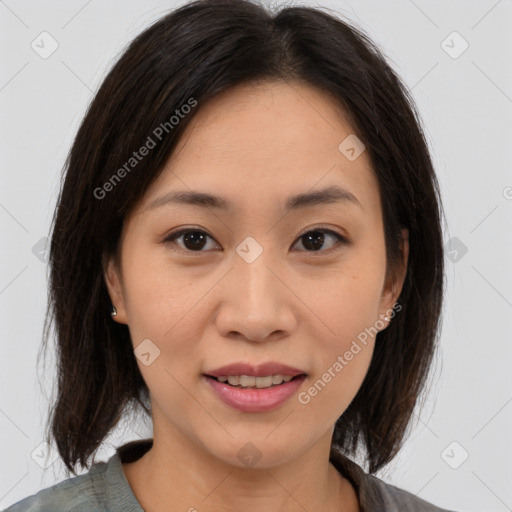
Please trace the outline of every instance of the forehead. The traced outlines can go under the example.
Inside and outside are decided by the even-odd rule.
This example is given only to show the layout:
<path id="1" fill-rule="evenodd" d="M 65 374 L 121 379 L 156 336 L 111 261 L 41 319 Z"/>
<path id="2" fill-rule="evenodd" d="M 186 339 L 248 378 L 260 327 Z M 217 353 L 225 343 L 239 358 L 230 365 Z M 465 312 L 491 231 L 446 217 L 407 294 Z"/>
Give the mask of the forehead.
<path id="1" fill-rule="evenodd" d="M 379 206 L 378 186 L 367 152 L 363 151 L 356 159 L 349 159 L 343 149 L 356 136 L 340 105 L 330 96 L 315 88 L 296 82 L 268 82 L 257 84 L 241 85 L 223 92 L 204 104 L 198 104 L 196 113 L 187 127 L 162 173 L 146 193 L 142 207 L 146 207 L 163 193 L 173 190 L 199 190 L 226 197 L 235 208 L 250 204 L 261 204 L 281 196 L 286 197 L 335 185 L 352 192 L 364 206 Z"/>

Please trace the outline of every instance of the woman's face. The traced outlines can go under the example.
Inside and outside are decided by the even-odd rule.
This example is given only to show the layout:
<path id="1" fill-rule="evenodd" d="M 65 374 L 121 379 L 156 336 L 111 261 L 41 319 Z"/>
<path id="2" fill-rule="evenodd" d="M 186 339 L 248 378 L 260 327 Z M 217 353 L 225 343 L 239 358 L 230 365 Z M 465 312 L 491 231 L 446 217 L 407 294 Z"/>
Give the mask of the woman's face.
<path id="1" fill-rule="evenodd" d="M 330 98 L 316 89 L 295 82 L 239 86 L 202 105 L 168 163 L 124 225 L 121 242 L 121 269 L 110 260 L 106 275 L 110 295 L 117 310 L 117 321 L 128 325 L 139 368 L 151 394 L 155 438 L 178 440 L 237 467 L 246 464 L 246 455 L 260 458 L 257 467 L 267 467 L 290 460 L 313 446 L 320 438 L 331 435 L 334 423 L 352 401 L 365 378 L 373 352 L 376 331 L 384 329 L 402 285 L 405 271 L 394 285 L 386 280 L 385 242 L 378 185 L 367 155 Z M 228 364 L 243 363 L 257 367 L 271 361 L 296 368 L 304 377 L 268 390 L 234 388 L 205 376 Z M 175 192 L 208 194 L 222 199 L 222 208 L 213 202 L 189 203 L 170 199 Z M 257 372 L 246 368 L 224 373 L 250 375 Z M 263 369 L 263 375 L 287 374 L 284 370 Z M 331 201 L 321 194 L 314 200 L 315 195 L 331 187 Z M 170 239 L 170 235 L 185 229 L 189 232 Z M 402 249 L 407 262 L 407 239 Z M 268 378 L 258 383 L 268 387 Z"/>

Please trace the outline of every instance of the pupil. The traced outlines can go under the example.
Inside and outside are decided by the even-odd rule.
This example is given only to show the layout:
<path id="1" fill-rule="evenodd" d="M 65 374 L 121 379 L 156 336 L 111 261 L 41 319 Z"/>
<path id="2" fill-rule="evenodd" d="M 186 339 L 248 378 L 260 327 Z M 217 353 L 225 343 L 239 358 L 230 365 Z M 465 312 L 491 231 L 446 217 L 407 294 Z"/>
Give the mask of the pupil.
<path id="1" fill-rule="evenodd" d="M 307 249 L 310 241 L 313 241 L 312 246 L 308 247 L 316 250 L 321 248 L 324 242 L 324 235 L 323 233 L 318 231 L 314 231 L 305 235 L 306 241 L 307 242 L 303 244 Z M 312 234 L 310 233 L 316 233 L 316 235 Z"/>
<path id="2" fill-rule="evenodd" d="M 184 243 L 187 248 L 192 249 L 201 249 L 205 241 L 204 238 L 205 238 L 203 233 L 197 232 L 189 232 L 184 235 Z M 190 246 L 186 246 L 188 245 L 186 244 L 190 242 L 191 242 Z"/>

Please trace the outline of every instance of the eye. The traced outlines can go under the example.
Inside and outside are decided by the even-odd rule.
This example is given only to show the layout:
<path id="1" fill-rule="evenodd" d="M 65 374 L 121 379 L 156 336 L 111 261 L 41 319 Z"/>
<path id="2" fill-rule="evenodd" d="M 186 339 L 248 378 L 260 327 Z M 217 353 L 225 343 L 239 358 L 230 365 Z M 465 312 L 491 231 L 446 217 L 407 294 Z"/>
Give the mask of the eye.
<path id="1" fill-rule="evenodd" d="M 173 242 L 182 238 L 183 237 L 184 250 L 192 252 L 205 252 L 201 250 L 205 245 L 205 241 L 209 238 L 213 240 L 207 233 L 201 230 L 197 229 L 192 229 L 183 229 L 177 232 L 171 234 L 164 239 L 162 243 L 166 243 Z"/>
<path id="2" fill-rule="evenodd" d="M 309 230 L 300 235 L 298 241 L 303 240 L 303 246 L 310 250 L 305 251 L 308 252 L 326 252 L 326 250 L 323 251 L 319 250 L 325 244 L 326 236 L 335 240 L 334 244 L 331 244 L 331 248 L 335 245 L 348 244 L 348 240 L 343 236 L 332 230 L 320 226 Z"/>
<path id="3" fill-rule="evenodd" d="M 187 228 L 178 231 L 167 236 L 161 243 L 177 243 L 180 248 L 189 252 L 206 252 L 201 250 L 208 246 L 207 239 L 215 240 L 204 231 L 199 229 L 194 229 Z M 306 252 L 323 252 L 320 250 L 324 246 L 326 238 L 330 238 L 335 240 L 331 247 L 337 244 L 349 244 L 346 238 L 332 230 L 320 227 L 317 227 L 306 232 L 299 236 L 298 241 L 303 240 L 303 245 L 306 249 Z M 181 239 L 181 243 L 177 242 Z"/>

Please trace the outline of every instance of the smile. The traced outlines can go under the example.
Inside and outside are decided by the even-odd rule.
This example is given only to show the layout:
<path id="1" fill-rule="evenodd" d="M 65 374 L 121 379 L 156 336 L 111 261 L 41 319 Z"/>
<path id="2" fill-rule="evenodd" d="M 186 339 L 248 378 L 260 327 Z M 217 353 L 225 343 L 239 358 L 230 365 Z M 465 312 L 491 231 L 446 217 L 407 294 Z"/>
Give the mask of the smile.
<path id="1" fill-rule="evenodd" d="M 214 377 L 206 375 L 203 376 L 215 396 L 223 402 L 233 408 L 243 412 L 264 412 L 274 410 L 278 408 L 286 402 L 292 395 L 296 393 L 306 378 L 305 373 L 294 377 L 290 376 L 275 375 L 263 377 L 245 376 L 247 375 L 235 376 L 226 376 Z M 224 379 L 223 383 L 219 379 Z"/>

